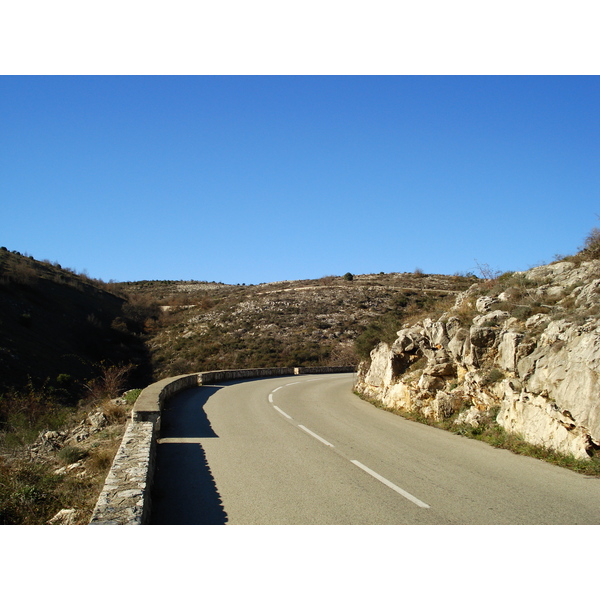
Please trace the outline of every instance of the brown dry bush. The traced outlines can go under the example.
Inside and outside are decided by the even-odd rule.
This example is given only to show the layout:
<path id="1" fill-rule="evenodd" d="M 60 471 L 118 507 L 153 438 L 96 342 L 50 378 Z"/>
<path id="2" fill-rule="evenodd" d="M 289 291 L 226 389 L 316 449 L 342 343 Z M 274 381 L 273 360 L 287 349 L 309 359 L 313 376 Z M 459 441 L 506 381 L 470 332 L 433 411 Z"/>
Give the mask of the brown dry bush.
<path id="1" fill-rule="evenodd" d="M 126 389 L 129 375 L 133 368 L 133 364 L 123 365 L 112 365 L 108 366 L 103 363 L 99 365 L 100 375 L 86 383 L 84 387 L 88 390 L 87 404 L 107 399 L 116 398 Z"/>
<path id="2" fill-rule="evenodd" d="M 595 259 L 600 258 L 600 229 L 594 227 L 590 232 L 585 239 L 583 248 L 583 252 L 587 258 L 591 259 Z"/>

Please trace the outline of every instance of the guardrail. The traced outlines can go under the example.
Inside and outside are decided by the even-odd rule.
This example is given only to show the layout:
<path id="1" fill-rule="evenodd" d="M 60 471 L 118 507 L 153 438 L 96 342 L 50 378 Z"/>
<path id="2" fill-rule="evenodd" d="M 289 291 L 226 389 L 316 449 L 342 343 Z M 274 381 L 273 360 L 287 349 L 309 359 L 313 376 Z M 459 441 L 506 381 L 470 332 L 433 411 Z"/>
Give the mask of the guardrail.
<path id="1" fill-rule="evenodd" d="M 145 524 L 149 520 L 151 505 L 151 496 L 157 440 L 160 433 L 160 417 L 165 401 L 182 390 L 221 381 L 292 375 L 353 372 L 355 367 L 283 367 L 275 368 L 210 371 L 173 377 L 159 381 L 145 388 L 141 393 L 132 410 L 132 418 L 128 425 L 91 517 L 90 524 Z"/>

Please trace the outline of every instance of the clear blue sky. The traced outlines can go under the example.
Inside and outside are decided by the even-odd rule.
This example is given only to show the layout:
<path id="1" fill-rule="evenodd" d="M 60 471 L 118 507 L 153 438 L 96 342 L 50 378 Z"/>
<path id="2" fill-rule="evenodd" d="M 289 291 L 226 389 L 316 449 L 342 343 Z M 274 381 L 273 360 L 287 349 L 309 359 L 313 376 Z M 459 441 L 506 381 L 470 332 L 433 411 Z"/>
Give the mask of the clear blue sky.
<path id="1" fill-rule="evenodd" d="M 122 76 L 1 76 L 0 81 L 0 245 L 107 280 L 192 279 L 245 284 L 336 275 L 421 270 L 430 273 L 477 272 L 476 260 L 498 270 L 520 270 L 576 251 L 591 228 L 600 225 L 600 84 L 599 76 L 421 76 Z"/>

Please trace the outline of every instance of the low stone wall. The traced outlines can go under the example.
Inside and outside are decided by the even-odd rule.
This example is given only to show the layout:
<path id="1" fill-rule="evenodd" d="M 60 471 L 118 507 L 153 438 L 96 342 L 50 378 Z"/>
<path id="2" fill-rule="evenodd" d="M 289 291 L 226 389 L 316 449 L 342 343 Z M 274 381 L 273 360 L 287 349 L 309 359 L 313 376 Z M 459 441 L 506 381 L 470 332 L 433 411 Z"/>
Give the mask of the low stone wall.
<path id="1" fill-rule="evenodd" d="M 151 421 L 142 422 L 130 421 L 126 430 L 122 441 L 93 512 L 90 524 L 144 524 L 149 517 L 151 480 L 153 472 L 157 430 Z"/>
<path id="2" fill-rule="evenodd" d="M 164 379 L 149 386 L 142 391 L 132 410 L 132 418 L 127 428 L 92 515 L 90 524 L 138 525 L 146 523 L 150 515 L 151 506 L 150 502 L 154 470 L 156 443 L 160 430 L 160 414 L 165 401 L 182 390 L 221 381 L 306 374 L 354 372 L 354 367 L 286 367 L 278 368 L 227 370 L 196 373 Z"/>

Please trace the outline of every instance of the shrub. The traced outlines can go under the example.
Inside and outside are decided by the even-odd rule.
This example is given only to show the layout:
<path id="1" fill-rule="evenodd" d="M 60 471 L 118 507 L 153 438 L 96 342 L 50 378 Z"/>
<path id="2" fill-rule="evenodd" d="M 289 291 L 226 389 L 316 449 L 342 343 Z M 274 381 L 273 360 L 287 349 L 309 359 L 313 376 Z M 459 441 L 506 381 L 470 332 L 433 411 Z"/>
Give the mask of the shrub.
<path id="1" fill-rule="evenodd" d="M 511 316 L 520 320 L 523 321 L 530 317 L 533 312 L 531 306 L 521 305 L 517 305 L 511 312 Z"/>
<path id="2" fill-rule="evenodd" d="M 57 384 L 61 387 L 68 387 L 72 384 L 73 380 L 72 376 L 69 374 L 62 373 L 57 376 L 56 380 Z"/>
<path id="3" fill-rule="evenodd" d="M 493 368 L 485 375 L 481 382 L 481 385 L 490 385 L 498 382 L 504 379 L 505 376 L 503 372 L 497 368 Z"/>
<path id="4" fill-rule="evenodd" d="M 483 280 L 483 284 L 485 288 L 490 289 L 494 286 L 499 277 L 503 274 L 501 270 L 497 270 L 491 267 L 486 263 L 481 264 L 477 261 L 475 261 L 478 269 Z"/>
<path id="5" fill-rule="evenodd" d="M 67 465 L 75 463 L 85 458 L 88 454 L 86 450 L 78 446 L 65 446 L 58 452 L 57 456 L 63 463 Z"/>
<path id="6" fill-rule="evenodd" d="M 109 424 L 119 423 L 123 423 L 127 418 L 128 411 L 124 406 L 115 404 L 115 403 L 109 400 L 104 402 L 102 406 L 102 411 Z"/>
<path id="7" fill-rule="evenodd" d="M 31 462 L 19 461 L 8 464 L 0 458 L 0 525 L 13 524 L 37 524 L 42 523 L 52 515 L 60 507 L 54 492 L 55 482 L 58 478 L 50 473 L 46 467 Z"/>
<path id="8" fill-rule="evenodd" d="M 53 401 L 49 392 L 43 387 L 38 389 L 30 381 L 24 390 L 8 390 L 0 395 L 0 428 L 4 429 L 13 434 L 24 443 L 28 443 L 34 439 L 43 428 L 53 428 L 49 425 L 60 421 L 64 416 L 59 408 Z"/>
<path id="9" fill-rule="evenodd" d="M 108 448 L 103 448 L 103 449 L 93 452 L 86 464 L 91 470 L 99 472 L 107 470 L 111 466 L 114 459 L 115 453 L 114 449 Z"/>
<path id="10" fill-rule="evenodd" d="M 585 239 L 584 243 L 583 250 L 587 257 L 594 259 L 600 258 L 600 229 L 594 227 L 590 232 Z"/>
<path id="11" fill-rule="evenodd" d="M 127 405 L 133 405 L 141 393 L 143 389 L 133 389 L 128 391 L 123 394 L 123 397 L 127 403 Z"/>
<path id="12" fill-rule="evenodd" d="M 123 392 L 129 375 L 134 365 L 115 365 L 107 366 L 102 362 L 99 367 L 100 369 L 100 375 L 96 378 L 87 382 L 85 386 L 88 391 L 88 399 L 92 401 L 103 400 L 109 398 L 116 398 Z"/>
<path id="13" fill-rule="evenodd" d="M 353 281 L 354 277 L 352 273 L 348 272 L 343 276 L 344 280 L 349 281 Z"/>

